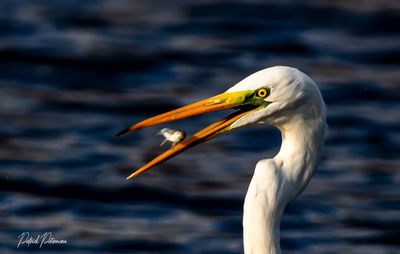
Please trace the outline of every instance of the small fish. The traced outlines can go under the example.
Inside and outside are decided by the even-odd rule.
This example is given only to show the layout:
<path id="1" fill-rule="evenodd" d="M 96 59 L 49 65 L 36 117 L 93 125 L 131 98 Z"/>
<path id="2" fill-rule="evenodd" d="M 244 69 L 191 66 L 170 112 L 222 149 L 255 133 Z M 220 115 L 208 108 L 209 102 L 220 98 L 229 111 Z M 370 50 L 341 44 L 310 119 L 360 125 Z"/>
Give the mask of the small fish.
<path id="1" fill-rule="evenodd" d="M 180 130 L 176 130 L 167 128 L 164 128 L 160 130 L 157 135 L 161 135 L 165 138 L 160 145 L 161 146 L 165 144 L 168 141 L 172 142 L 172 147 L 173 147 L 180 142 L 186 137 L 186 133 L 184 131 Z"/>

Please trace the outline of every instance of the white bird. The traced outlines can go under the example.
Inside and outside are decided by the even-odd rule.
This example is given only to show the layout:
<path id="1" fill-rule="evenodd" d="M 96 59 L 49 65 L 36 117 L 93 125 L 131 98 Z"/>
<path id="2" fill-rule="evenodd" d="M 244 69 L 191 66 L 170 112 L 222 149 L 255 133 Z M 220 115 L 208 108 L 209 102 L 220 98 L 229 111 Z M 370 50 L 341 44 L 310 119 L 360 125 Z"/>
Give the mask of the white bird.
<path id="1" fill-rule="evenodd" d="M 167 141 L 173 142 L 172 143 L 172 147 L 173 147 L 180 142 L 186 137 L 186 133 L 184 131 L 180 130 L 176 130 L 168 128 L 162 128 L 158 133 L 158 135 L 160 135 L 164 136 L 164 140 L 161 142 L 160 146 L 164 145 Z"/>
<path id="2" fill-rule="evenodd" d="M 318 164 L 322 149 L 326 126 L 325 104 L 318 88 L 314 81 L 305 74 L 294 68 L 281 66 L 276 66 L 259 71 L 249 76 L 233 86 L 224 93 L 142 121 L 119 133 L 119 135 L 153 125 L 204 113 L 231 108 L 238 110 L 210 125 L 157 157 L 130 175 L 128 179 L 138 175 L 152 167 L 193 146 L 221 134 L 243 127 L 258 124 L 267 124 L 275 126 L 280 130 L 282 137 L 282 142 L 280 150 L 274 158 L 261 160 L 257 164 L 245 198 L 243 220 L 243 233 L 244 253 L 249 254 L 272 254 L 281 253 L 280 242 L 280 223 L 283 212 L 287 204 L 302 192 L 312 176 Z"/>

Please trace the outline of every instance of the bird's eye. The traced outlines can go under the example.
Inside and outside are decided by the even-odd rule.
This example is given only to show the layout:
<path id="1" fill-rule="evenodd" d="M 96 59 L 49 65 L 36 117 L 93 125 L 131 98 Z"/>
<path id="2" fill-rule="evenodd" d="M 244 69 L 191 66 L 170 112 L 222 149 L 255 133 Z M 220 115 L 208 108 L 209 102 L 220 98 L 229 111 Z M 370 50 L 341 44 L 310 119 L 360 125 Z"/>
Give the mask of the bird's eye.
<path id="1" fill-rule="evenodd" d="M 269 89 L 265 88 L 260 88 L 262 89 L 257 90 L 256 95 L 257 96 L 261 98 L 264 98 L 268 96 L 270 92 Z"/>

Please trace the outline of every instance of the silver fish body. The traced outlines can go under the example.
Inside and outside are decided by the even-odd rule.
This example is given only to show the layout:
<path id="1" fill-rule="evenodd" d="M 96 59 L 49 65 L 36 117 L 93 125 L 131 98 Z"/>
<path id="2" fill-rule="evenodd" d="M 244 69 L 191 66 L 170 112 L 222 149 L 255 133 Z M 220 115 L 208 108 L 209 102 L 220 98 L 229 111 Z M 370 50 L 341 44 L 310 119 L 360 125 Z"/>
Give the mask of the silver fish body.
<path id="1" fill-rule="evenodd" d="M 164 136 L 164 139 L 160 145 L 160 146 L 164 145 L 167 141 L 172 142 L 172 147 L 179 143 L 180 142 L 185 139 L 186 135 L 186 134 L 184 131 L 180 130 L 176 130 L 168 128 L 162 128 L 158 133 L 158 135 L 160 135 Z"/>

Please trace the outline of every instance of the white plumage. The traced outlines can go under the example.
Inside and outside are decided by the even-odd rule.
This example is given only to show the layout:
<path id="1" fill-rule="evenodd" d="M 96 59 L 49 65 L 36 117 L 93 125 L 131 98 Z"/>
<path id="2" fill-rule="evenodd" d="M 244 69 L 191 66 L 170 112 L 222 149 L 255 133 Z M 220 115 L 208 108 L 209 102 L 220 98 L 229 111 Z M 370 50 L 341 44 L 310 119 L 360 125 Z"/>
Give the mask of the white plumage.
<path id="1" fill-rule="evenodd" d="M 288 203 L 301 193 L 311 178 L 318 164 L 321 154 L 326 126 L 325 105 L 317 85 L 305 74 L 294 68 L 281 66 L 276 66 L 259 71 L 247 77 L 223 93 L 154 117 L 142 121 L 120 132 L 119 135 L 157 124 L 163 123 L 205 113 L 231 108 L 237 109 L 237 111 L 213 123 L 160 155 L 130 175 L 128 179 L 138 175 L 195 145 L 236 129 L 257 124 L 271 124 L 280 130 L 282 137 L 282 142 L 279 153 L 273 158 L 261 160 L 257 164 L 245 198 L 243 220 L 243 232 L 244 250 L 246 254 L 281 254 L 280 243 L 280 220 L 285 208 Z M 172 139 L 165 132 L 164 135 L 168 140 Z"/>
<path id="2" fill-rule="evenodd" d="M 258 72 L 243 80 L 227 91 L 254 89 L 267 85 L 271 88 L 271 95 L 267 98 L 271 103 L 265 108 L 245 116 L 234 124 L 234 129 L 251 123 L 270 124 L 281 130 L 282 140 L 280 151 L 274 158 L 262 160 L 257 163 L 254 173 L 245 198 L 243 220 L 243 237 L 245 254 L 275 254 L 281 253 L 280 244 L 280 222 L 282 214 L 287 203 L 294 199 L 305 187 L 316 169 L 321 153 L 326 125 L 325 118 L 325 105 L 318 87 L 308 76 L 296 69 L 285 67 L 273 67 Z"/>

